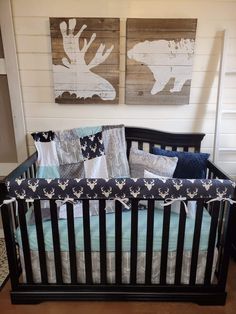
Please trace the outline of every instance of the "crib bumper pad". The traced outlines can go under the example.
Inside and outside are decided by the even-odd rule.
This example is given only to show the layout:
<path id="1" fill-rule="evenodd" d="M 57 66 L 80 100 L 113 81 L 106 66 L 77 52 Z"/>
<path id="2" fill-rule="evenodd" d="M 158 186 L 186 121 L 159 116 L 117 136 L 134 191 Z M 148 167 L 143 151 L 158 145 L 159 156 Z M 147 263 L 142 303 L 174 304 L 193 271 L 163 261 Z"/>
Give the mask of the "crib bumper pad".
<path id="1" fill-rule="evenodd" d="M 18 178 L 6 182 L 9 194 L 9 196 L 19 199 L 69 199 L 122 199 L 126 198 L 149 199 L 173 199 L 186 197 L 186 199 L 197 199 L 201 198 L 208 199 L 232 199 L 236 183 L 230 180 L 212 179 L 173 179 L 133 178 L 91 179 L 81 179 L 77 178 L 73 179 L 24 179 Z"/>

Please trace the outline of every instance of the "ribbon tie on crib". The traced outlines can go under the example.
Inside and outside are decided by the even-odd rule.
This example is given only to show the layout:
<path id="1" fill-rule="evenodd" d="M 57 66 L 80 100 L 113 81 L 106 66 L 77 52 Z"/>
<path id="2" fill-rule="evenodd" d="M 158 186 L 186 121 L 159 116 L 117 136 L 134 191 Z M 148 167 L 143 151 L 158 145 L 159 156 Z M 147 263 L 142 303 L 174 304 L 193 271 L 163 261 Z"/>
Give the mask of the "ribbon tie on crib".
<path id="1" fill-rule="evenodd" d="M 77 203 L 77 201 L 76 201 L 72 198 L 66 198 L 63 200 L 56 200 L 57 205 L 60 206 L 61 206 L 67 203 L 71 203 L 73 205 Z"/>
<path id="2" fill-rule="evenodd" d="M 18 202 L 17 202 L 15 197 L 10 197 L 12 198 L 6 199 L 4 200 L 0 206 L 0 208 L 4 205 L 9 205 L 7 204 L 15 203 L 16 216 L 18 216 Z"/>
<path id="3" fill-rule="evenodd" d="M 118 201 L 127 209 L 130 209 L 130 205 L 126 203 L 130 202 L 129 201 L 129 199 L 127 198 L 122 198 L 116 197 L 111 200 Z"/>
<path id="4" fill-rule="evenodd" d="M 160 205 L 163 207 L 170 205 L 177 201 L 179 201 L 183 203 L 184 205 L 185 211 L 187 215 L 188 213 L 188 208 L 186 203 L 184 202 L 188 199 L 185 197 L 180 197 L 176 198 L 172 198 L 174 199 L 169 198 L 165 200 L 167 202 L 163 204 Z"/>
<path id="5" fill-rule="evenodd" d="M 210 203 L 216 201 L 228 201 L 231 205 L 236 204 L 236 201 L 235 201 L 230 198 L 228 198 L 220 197 L 219 196 L 217 197 L 206 202 L 206 203 Z"/>

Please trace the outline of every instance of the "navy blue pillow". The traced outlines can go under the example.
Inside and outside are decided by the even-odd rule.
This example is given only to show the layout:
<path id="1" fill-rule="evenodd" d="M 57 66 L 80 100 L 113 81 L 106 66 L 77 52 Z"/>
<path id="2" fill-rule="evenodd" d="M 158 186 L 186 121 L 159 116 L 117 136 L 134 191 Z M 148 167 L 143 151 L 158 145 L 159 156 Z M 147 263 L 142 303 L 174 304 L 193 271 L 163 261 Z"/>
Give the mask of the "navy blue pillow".
<path id="1" fill-rule="evenodd" d="M 173 175 L 174 178 L 178 178 L 201 179 L 206 177 L 206 171 L 207 159 L 208 159 L 210 155 L 206 153 L 195 153 L 189 152 L 171 151 L 165 150 L 155 147 L 153 149 L 153 153 L 156 155 L 160 155 L 170 157 L 178 157 L 178 162 L 175 171 Z"/>

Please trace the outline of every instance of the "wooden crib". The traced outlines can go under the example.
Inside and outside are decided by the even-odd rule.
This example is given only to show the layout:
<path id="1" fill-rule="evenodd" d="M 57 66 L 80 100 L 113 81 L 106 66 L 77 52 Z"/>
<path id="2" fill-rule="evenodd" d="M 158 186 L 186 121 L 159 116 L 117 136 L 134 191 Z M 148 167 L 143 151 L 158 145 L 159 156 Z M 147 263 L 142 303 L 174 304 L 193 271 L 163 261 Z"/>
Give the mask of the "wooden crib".
<path id="1" fill-rule="evenodd" d="M 83 215 L 80 222 L 83 229 L 83 252 L 76 252 L 77 239 L 75 230 L 77 222 L 73 215 L 73 203 L 65 202 L 67 217 L 65 224 L 67 232 L 68 252 L 61 252 L 61 222 L 59 221 L 56 202 L 57 198 L 51 197 L 49 201 L 51 218 L 50 222 L 52 242 L 52 248 L 51 252 L 46 251 L 45 226 L 42 216 L 43 210 L 41 206 L 43 197 L 31 197 L 30 202 L 24 194 L 16 195 L 16 200 L 9 199 L 13 196 L 7 189 L 5 183 L 10 184 L 20 178 L 20 184 L 26 187 L 34 182 L 37 156 L 35 153 L 5 178 L 1 183 L 1 210 L 9 265 L 11 285 L 11 297 L 12 303 L 37 303 L 48 300 L 108 300 L 175 301 L 194 302 L 204 305 L 221 305 L 225 304 L 227 294 L 225 290 L 230 256 L 232 215 L 235 206 L 226 200 L 207 202 L 217 196 L 208 194 L 195 197 L 186 196 L 186 203 L 193 200 L 197 202 L 195 221 L 188 222 L 184 204 L 181 202 L 176 234 L 176 250 L 170 254 L 169 250 L 172 218 L 171 205 L 165 206 L 162 214 L 161 240 L 160 249 L 155 252 L 154 245 L 156 232 L 154 214 L 155 202 L 163 200 L 159 195 L 145 199 L 147 206 L 146 210 L 141 214 L 146 218 L 145 248 L 142 253 L 138 249 L 140 218 L 139 202 L 144 199 L 129 195 L 131 206 L 129 213 L 122 209 L 122 204 L 119 200 L 115 200 L 114 224 L 114 251 L 109 253 L 106 225 L 108 221 L 108 217 L 104 210 L 108 199 L 99 199 L 99 215 L 95 218 L 89 216 L 90 198 L 81 197 Z M 199 152 L 204 133 L 182 134 L 162 132 L 143 128 L 126 127 L 127 155 L 132 145 L 151 152 L 154 146 L 159 146 L 167 149 Z M 217 186 L 231 188 L 230 197 L 234 199 L 234 186 L 230 178 L 208 160 L 206 182 L 210 181 L 215 191 L 219 191 Z M 122 249 L 123 225 L 126 221 L 127 216 L 130 220 L 130 248 L 129 252 L 124 253 Z M 203 219 L 206 215 L 208 211 L 209 229 L 207 248 L 204 252 L 200 251 L 201 238 Z M 37 251 L 32 252 L 30 231 L 32 227 L 28 225 L 27 213 L 33 208 L 35 222 L 34 231 L 37 242 Z M 190 252 L 185 252 L 185 227 L 191 223 L 193 227 L 192 234 L 193 240 Z M 93 252 L 92 228 L 91 223 L 96 220 L 98 227 L 98 243 L 99 251 Z M 169 259 L 171 255 L 174 261 L 171 269 L 173 273 L 168 280 Z M 187 279 L 183 280 L 183 265 L 188 265 Z M 198 270 L 200 258 L 204 266 L 201 277 Z M 128 264 L 128 273 L 124 274 L 125 263 Z M 158 278 L 154 277 L 157 268 L 159 272 Z M 81 269 L 83 267 L 83 277 L 79 276 Z M 78 185 L 84 186 L 83 179 Z M 144 261 L 140 270 L 140 260 Z M 65 255 L 67 262 L 65 267 L 64 262 Z M 41 274 L 37 278 L 36 270 Z M 54 272 L 50 280 L 50 271 Z M 111 180 L 105 184 L 115 183 Z M 157 266 L 153 264 L 156 257 Z M 200 184 L 200 180 L 196 180 L 196 184 Z M 156 185 L 161 182 L 154 180 Z M 49 270 L 49 261 L 51 257 L 51 262 Z M 50 183 L 54 185 L 55 180 Z M 16 233 L 18 237 L 16 242 Z"/>

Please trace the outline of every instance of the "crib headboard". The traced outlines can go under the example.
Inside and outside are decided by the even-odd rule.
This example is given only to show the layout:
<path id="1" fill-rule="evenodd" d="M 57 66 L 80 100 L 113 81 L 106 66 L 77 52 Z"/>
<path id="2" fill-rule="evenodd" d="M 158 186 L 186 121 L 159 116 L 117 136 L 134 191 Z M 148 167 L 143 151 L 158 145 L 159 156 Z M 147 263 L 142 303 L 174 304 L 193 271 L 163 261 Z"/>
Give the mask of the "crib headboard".
<path id="1" fill-rule="evenodd" d="M 125 132 L 127 144 L 127 152 L 128 156 L 133 142 L 136 142 L 139 149 L 143 149 L 144 145 L 147 143 L 149 152 L 152 152 L 154 146 L 159 146 L 163 149 L 167 149 L 176 151 L 178 149 L 185 151 L 199 152 L 201 147 L 201 142 L 205 135 L 204 133 L 173 133 L 150 129 L 146 128 L 132 127 L 125 127 Z"/>

